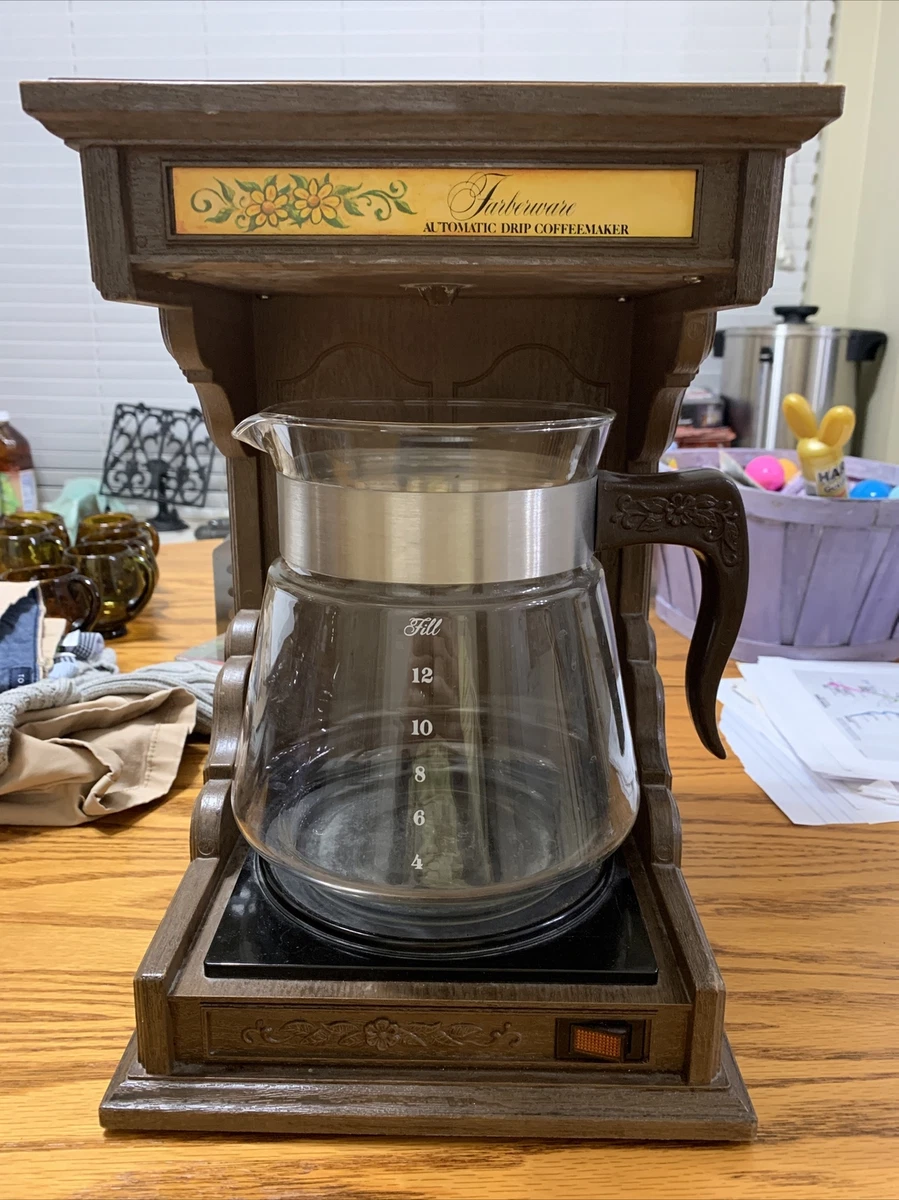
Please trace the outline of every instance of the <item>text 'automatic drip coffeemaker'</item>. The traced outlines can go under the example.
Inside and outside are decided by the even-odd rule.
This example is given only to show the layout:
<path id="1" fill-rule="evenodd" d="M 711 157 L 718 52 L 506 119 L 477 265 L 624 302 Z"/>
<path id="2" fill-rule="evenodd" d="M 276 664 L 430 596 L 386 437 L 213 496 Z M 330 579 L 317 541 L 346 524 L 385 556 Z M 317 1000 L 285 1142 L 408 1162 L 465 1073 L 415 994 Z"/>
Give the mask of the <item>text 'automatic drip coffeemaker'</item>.
<path id="1" fill-rule="evenodd" d="M 119 1128 L 732 1139 L 751 1137 L 755 1117 L 722 1030 L 724 989 L 679 869 L 679 827 L 665 755 L 660 690 L 647 618 L 650 544 L 676 541 L 700 554 L 704 597 L 686 669 L 690 707 L 704 745 L 720 755 L 714 707 L 716 685 L 741 620 L 747 573 L 745 524 L 737 490 L 719 472 L 654 473 L 685 389 L 710 346 L 718 307 L 756 302 L 769 284 L 782 158 L 839 113 L 841 89 L 566 85 L 23 84 L 25 108 L 81 150 L 95 278 L 104 296 L 159 305 L 167 345 L 197 389 L 211 431 L 228 461 L 238 607 L 217 692 L 208 772 L 192 821 L 192 863 L 136 976 L 138 1031 L 100 1109 L 104 1124 Z"/>

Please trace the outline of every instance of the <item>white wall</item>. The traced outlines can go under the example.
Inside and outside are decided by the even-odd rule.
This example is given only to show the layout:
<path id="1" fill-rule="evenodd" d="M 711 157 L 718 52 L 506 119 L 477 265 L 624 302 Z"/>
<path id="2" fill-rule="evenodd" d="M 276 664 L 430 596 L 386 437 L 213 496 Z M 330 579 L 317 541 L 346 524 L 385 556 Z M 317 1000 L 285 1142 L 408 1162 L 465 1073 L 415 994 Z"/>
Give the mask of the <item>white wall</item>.
<path id="1" fill-rule="evenodd" d="M 266 79 L 531 79 L 536 80 L 781 82 L 824 81 L 835 0 L 329 0 L 0 0 L 0 385 L 0 402 L 31 441 L 43 494 L 50 495 L 71 475 L 99 475 L 113 407 L 122 399 L 178 407 L 196 404 L 194 395 L 163 348 L 153 310 L 102 302 L 91 286 L 77 156 L 19 111 L 17 80 L 47 77 Z M 817 153 L 814 142 L 791 160 L 782 229 L 782 267 L 763 307 L 799 301 L 803 292 Z M 723 322 L 758 320 L 758 315 L 726 314 Z M 714 383 L 716 367 L 711 359 L 702 376 Z"/>
<path id="2" fill-rule="evenodd" d="M 809 269 L 809 296 L 822 307 L 819 320 L 837 325 L 875 329 L 887 332 L 888 342 L 867 415 L 863 453 L 877 459 L 899 463 L 899 224 L 896 219 L 899 184 L 899 71 L 899 5 L 893 0 L 856 0 L 842 5 L 835 43 L 834 78 L 848 87 L 845 116 L 826 132 Z"/>

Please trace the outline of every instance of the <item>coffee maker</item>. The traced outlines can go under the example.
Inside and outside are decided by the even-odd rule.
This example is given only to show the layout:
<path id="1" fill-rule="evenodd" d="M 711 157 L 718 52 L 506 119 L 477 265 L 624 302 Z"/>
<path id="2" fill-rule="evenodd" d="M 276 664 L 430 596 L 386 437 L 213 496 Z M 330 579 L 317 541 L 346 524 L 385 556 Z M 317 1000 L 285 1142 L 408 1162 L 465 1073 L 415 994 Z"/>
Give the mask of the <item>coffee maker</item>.
<path id="1" fill-rule="evenodd" d="M 687 386 L 711 347 L 718 308 L 756 303 L 770 286 L 784 157 L 840 113 L 842 89 L 830 87 L 469 84 L 149 83 L 57 81 L 22 85 L 24 108 L 81 153 L 94 282 L 107 299 L 157 305 L 167 346 L 198 393 L 210 433 L 227 459 L 237 608 L 217 689 L 207 775 L 191 821 L 191 863 L 135 978 L 136 1033 L 100 1107 L 108 1128 L 311 1133 L 747 1140 L 756 1117 L 723 1031 L 724 987 L 680 870 L 680 827 L 665 749 L 662 696 L 647 617 L 651 543 L 676 540 L 701 555 L 704 599 L 686 673 L 692 714 L 706 746 L 719 754 L 714 689 L 740 623 L 746 584 L 746 533 L 738 493 L 717 472 L 655 474 Z M 348 668 L 366 683 L 365 725 L 352 727 Z"/>

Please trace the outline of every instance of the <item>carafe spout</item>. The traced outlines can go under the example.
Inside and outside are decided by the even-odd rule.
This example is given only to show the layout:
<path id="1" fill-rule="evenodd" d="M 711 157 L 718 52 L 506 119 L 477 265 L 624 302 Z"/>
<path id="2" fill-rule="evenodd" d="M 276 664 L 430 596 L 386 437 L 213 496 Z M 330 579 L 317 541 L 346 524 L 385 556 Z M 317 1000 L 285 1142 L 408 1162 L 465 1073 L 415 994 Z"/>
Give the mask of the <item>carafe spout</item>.
<path id="1" fill-rule="evenodd" d="M 257 413 L 240 422 L 232 432 L 234 438 L 259 450 L 268 451 L 267 435 L 271 430 L 273 425 L 278 424 L 272 418 L 262 413 Z"/>
<path id="2" fill-rule="evenodd" d="M 300 451 L 298 431 L 292 437 L 290 426 L 282 417 L 264 411 L 245 418 L 232 432 L 232 436 L 242 442 L 268 454 L 279 472 L 289 476 L 297 476 L 297 462 Z"/>

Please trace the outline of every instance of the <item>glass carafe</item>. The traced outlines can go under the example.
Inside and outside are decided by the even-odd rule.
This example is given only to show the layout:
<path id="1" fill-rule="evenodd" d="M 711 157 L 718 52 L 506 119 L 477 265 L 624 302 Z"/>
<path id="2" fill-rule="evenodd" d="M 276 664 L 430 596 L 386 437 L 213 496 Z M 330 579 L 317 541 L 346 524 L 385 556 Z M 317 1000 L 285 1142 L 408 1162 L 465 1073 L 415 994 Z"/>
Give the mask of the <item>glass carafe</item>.
<path id="1" fill-rule="evenodd" d="M 236 820 L 260 858 L 260 874 L 272 899 L 320 934 L 346 947 L 408 956 L 482 955 L 544 941 L 601 905 L 609 860 L 634 825 L 640 791 L 609 602 L 596 546 L 598 465 L 612 412 L 504 401 L 338 401 L 261 413 L 240 424 L 234 435 L 271 455 L 278 473 L 281 555 L 269 569 L 232 792 Z M 616 545 L 649 540 L 634 524 L 634 489 L 606 525 Z"/>

